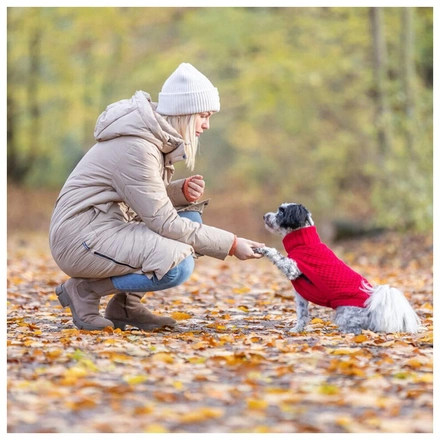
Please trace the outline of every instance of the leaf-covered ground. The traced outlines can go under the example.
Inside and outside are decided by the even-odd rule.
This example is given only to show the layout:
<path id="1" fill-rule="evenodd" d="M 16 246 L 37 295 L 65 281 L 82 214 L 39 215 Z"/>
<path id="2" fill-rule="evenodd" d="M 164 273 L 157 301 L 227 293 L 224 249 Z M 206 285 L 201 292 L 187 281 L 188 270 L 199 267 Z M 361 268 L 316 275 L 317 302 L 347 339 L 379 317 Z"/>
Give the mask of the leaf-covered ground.
<path id="1" fill-rule="evenodd" d="M 425 433 L 433 431 L 433 325 L 432 242 L 430 237 L 388 235 L 347 242 L 334 247 L 338 255 L 372 282 L 393 284 L 402 289 L 415 307 L 423 322 L 423 331 L 417 335 L 364 333 L 359 336 L 341 335 L 331 323 L 332 310 L 311 306 L 313 320 L 307 333 L 290 335 L 288 331 L 296 315 L 291 284 L 266 260 L 241 262 L 230 258 L 223 262 L 207 258 L 198 259 L 195 272 L 186 284 L 173 290 L 145 294 L 144 303 L 154 312 L 173 316 L 180 324 L 174 331 L 145 332 L 137 330 L 79 331 L 73 326 L 69 309 L 62 309 L 54 293 L 54 286 L 67 278 L 52 261 L 45 240 L 34 237 L 10 238 L 8 245 L 7 362 L 7 420 L 9 433 L 50 432 L 111 432 L 120 433 L 143 432 L 252 432 L 296 433 L 301 432 L 372 432 Z M 102 301 L 103 309 L 108 299 Z"/>

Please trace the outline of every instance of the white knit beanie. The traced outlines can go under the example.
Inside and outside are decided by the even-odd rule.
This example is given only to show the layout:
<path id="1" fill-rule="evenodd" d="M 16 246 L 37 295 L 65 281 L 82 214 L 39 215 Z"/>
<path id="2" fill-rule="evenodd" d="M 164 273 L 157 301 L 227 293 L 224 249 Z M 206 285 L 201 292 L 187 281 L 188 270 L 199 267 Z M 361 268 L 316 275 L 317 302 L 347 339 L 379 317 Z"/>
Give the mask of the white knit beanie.
<path id="1" fill-rule="evenodd" d="M 217 112 L 220 110 L 220 105 L 219 94 L 217 88 L 213 86 L 209 79 L 189 63 L 182 63 L 170 76 L 164 83 L 158 98 L 158 105 L 156 110 L 159 114 L 166 115 L 183 115 L 199 113 L 210 111 Z"/>

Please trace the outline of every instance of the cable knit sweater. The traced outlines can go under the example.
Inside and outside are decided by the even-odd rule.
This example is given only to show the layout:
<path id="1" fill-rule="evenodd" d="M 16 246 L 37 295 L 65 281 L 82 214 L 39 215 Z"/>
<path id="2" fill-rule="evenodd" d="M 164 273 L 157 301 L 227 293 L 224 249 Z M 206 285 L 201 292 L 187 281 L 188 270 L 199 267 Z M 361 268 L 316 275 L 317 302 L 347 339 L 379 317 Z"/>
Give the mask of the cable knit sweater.
<path id="1" fill-rule="evenodd" d="M 370 295 L 363 290 L 364 286 L 371 287 L 368 281 L 349 267 L 332 252 L 326 245 L 322 243 L 315 227 L 311 226 L 294 231 L 284 237 L 283 243 L 289 258 L 295 260 L 299 269 L 304 274 L 292 282 L 293 286 L 300 295 L 305 299 L 316 304 L 334 309 L 340 306 L 350 306 L 363 307 L 366 300 Z"/>

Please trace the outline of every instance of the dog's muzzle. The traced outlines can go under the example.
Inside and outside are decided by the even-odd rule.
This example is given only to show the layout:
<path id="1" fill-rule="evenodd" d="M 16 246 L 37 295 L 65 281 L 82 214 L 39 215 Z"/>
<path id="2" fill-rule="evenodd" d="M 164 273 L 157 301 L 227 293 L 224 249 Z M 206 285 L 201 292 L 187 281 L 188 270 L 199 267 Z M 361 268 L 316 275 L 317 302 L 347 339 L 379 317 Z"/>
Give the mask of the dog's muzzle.
<path id="1" fill-rule="evenodd" d="M 275 220 L 275 214 L 270 212 L 268 213 L 266 213 L 263 217 L 265 224 L 265 225 L 271 229 L 273 229 L 275 226 L 276 225 Z"/>

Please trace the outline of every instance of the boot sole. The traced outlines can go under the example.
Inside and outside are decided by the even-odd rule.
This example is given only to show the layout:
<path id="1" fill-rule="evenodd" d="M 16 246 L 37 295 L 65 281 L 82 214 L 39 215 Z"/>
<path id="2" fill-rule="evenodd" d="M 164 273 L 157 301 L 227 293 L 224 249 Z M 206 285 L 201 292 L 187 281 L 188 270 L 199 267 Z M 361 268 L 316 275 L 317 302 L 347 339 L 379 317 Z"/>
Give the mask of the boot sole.
<path id="1" fill-rule="evenodd" d="M 138 328 L 142 330 L 150 331 L 153 330 L 167 327 L 171 328 L 175 327 L 175 323 L 174 325 L 164 325 L 160 326 L 152 324 L 144 324 L 146 325 L 139 324 L 135 322 L 123 321 L 105 317 L 108 319 L 112 321 L 114 325 L 114 327 L 122 330 L 125 331 L 126 327 L 126 325 L 129 325 Z"/>
<path id="2" fill-rule="evenodd" d="M 55 290 L 57 297 L 63 308 L 68 307 L 70 308 L 72 314 L 73 320 L 74 325 L 79 329 L 90 330 L 103 330 L 105 327 L 91 325 L 84 322 L 79 318 L 73 305 L 67 293 L 63 287 L 63 283 L 62 285 L 57 286 Z"/>

